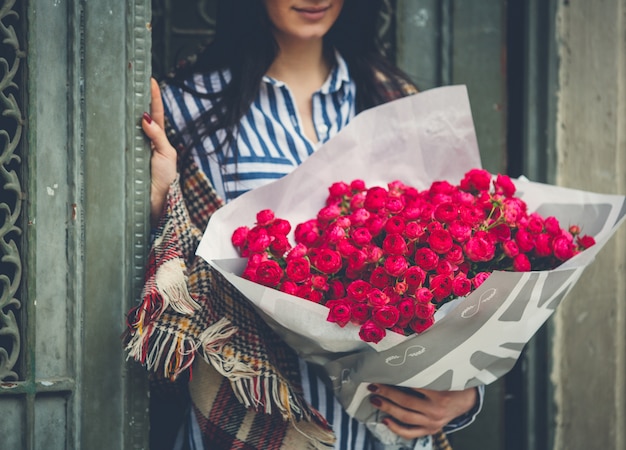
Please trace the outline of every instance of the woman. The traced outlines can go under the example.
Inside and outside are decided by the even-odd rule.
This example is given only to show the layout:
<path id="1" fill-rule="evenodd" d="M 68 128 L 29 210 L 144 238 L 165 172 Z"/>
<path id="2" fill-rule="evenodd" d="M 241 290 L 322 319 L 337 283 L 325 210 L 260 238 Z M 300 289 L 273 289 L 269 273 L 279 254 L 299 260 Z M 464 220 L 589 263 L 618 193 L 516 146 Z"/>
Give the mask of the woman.
<path id="1" fill-rule="evenodd" d="M 153 80 L 151 114 L 145 114 L 141 125 L 152 144 L 151 220 L 156 229 L 142 304 L 130 313 L 127 346 L 130 355 L 164 378 L 176 378 L 180 384 L 191 378 L 188 389 L 192 404 L 177 439 L 177 448 L 241 448 L 252 449 L 309 448 L 368 449 L 378 445 L 363 426 L 347 417 L 314 367 L 304 363 L 276 336 L 232 287 L 193 254 L 212 211 L 240 194 L 288 173 L 364 109 L 417 92 L 408 79 L 378 53 L 375 36 L 377 14 L 382 2 L 375 0 L 231 0 L 219 2 L 215 40 L 193 63 L 179 69 L 164 86 L 163 95 Z M 431 446 L 429 435 L 470 423 L 480 406 L 480 393 L 477 389 L 455 392 L 400 389 L 383 385 L 370 385 L 372 404 L 389 415 L 384 425 L 412 445 Z M 166 420 L 170 428 L 176 428 L 175 418 Z M 160 448 L 172 448 L 159 438 Z M 154 389 L 154 399 L 163 391 Z"/>

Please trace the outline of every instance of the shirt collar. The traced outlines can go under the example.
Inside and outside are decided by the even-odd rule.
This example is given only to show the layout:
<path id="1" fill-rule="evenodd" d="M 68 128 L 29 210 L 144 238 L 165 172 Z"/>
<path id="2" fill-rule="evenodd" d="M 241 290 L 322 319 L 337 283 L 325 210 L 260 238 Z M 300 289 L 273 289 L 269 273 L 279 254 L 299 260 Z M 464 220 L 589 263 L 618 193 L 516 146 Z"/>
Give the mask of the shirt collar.
<path id="1" fill-rule="evenodd" d="M 328 94 L 336 92 L 342 89 L 344 83 L 348 84 L 350 81 L 349 70 L 346 62 L 336 49 L 334 52 L 335 59 L 335 63 L 325 82 L 317 92 L 324 94 Z M 265 74 L 263 81 L 274 86 L 279 87 L 285 86 L 285 83 L 269 76 Z"/>

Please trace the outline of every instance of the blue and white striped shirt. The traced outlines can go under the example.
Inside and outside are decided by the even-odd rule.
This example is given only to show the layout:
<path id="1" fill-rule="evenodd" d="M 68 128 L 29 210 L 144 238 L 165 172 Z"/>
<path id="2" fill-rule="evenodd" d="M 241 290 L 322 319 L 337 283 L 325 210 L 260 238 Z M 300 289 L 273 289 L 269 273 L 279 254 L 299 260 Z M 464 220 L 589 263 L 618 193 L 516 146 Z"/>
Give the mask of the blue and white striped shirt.
<path id="1" fill-rule="evenodd" d="M 201 169 L 207 174 L 218 194 L 227 202 L 245 192 L 277 179 L 289 173 L 326 141 L 346 125 L 355 114 L 355 87 L 349 76 L 345 61 L 338 56 L 336 66 L 324 84 L 312 97 L 312 116 L 319 143 L 312 142 L 303 134 L 303 127 L 292 94 L 285 83 L 267 76 L 263 78 L 259 93 L 242 119 L 237 130 L 236 145 L 231 145 L 227 152 L 213 153 L 219 142 L 225 138 L 226 133 L 222 131 L 192 147 L 193 156 Z M 168 88 L 163 94 L 167 117 L 175 130 L 182 131 L 191 120 L 211 107 L 211 100 L 201 98 L 177 88 Z M 207 74 L 199 74 L 188 80 L 189 86 L 201 93 L 218 93 L 230 78 L 230 74 L 226 71 Z"/>
<path id="2" fill-rule="evenodd" d="M 193 143 L 191 150 L 198 165 L 206 173 L 217 192 L 226 202 L 245 192 L 275 180 L 291 172 L 321 145 L 345 126 L 355 116 L 355 86 L 349 75 L 347 65 L 341 56 L 336 52 L 336 64 L 323 85 L 312 97 L 312 116 L 318 140 L 313 142 L 305 136 L 302 123 L 292 94 L 285 83 L 267 76 L 263 78 L 258 95 L 239 124 L 236 137 L 236 145 L 231 145 L 227 152 L 214 153 L 214 149 L 225 138 L 225 132 L 221 131 L 201 142 Z M 364 425 L 349 417 L 326 385 L 305 362 L 301 361 L 302 382 L 306 400 L 323 414 L 332 425 L 337 437 L 336 450 L 373 450 L 376 445 Z M 176 87 L 169 86 L 162 92 L 166 116 L 174 130 L 185 139 L 183 131 L 189 123 L 212 106 L 211 100 L 202 98 Z M 188 86 L 201 93 L 218 93 L 229 80 L 230 74 L 226 71 L 207 74 L 197 74 L 187 81 Z M 198 427 L 193 425 L 195 419 L 191 416 L 190 436 L 182 437 L 196 449 L 199 444 Z M 430 449 L 430 439 L 426 438 L 416 443 L 414 448 Z"/>

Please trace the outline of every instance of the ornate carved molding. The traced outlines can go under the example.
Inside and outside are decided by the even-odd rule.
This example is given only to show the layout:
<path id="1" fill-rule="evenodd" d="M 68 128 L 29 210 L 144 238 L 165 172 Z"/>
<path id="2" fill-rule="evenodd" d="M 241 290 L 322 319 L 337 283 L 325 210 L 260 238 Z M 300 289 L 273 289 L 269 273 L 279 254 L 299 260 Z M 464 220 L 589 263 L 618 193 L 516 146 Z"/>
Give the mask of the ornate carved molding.
<path id="1" fill-rule="evenodd" d="M 2 112 L 0 118 L 0 381 L 16 381 L 20 378 L 16 367 L 20 356 L 21 340 L 19 313 L 22 303 L 19 297 L 22 277 L 21 240 L 22 230 L 20 221 L 24 196 L 22 192 L 20 176 L 22 164 L 21 151 L 24 121 L 22 110 L 21 62 L 25 55 L 20 42 L 20 33 L 23 21 L 15 5 L 15 0 L 6 0 L 0 8 L 0 108 Z"/>

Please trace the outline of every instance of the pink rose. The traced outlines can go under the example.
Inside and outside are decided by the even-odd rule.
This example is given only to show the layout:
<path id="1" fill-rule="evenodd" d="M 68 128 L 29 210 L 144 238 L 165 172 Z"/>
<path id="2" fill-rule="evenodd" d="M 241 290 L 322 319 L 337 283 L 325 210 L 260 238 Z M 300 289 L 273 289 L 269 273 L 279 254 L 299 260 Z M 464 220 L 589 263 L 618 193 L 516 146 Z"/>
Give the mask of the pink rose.
<path id="1" fill-rule="evenodd" d="M 366 185 L 364 181 L 360 179 L 355 179 L 350 183 L 350 187 L 353 192 L 358 192 L 363 191 L 366 189 Z"/>
<path id="2" fill-rule="evenodd" d="M 544 228 L 544 220 L 538 213 L 532 213 L 528 218 L 527 230 L 531 233 L 536 235 L 542 232 Z"/>
<path id="3" fill-rule="evenodd" d="M 354 194 L 350 200 L 350 209 L 354 210 L 365 207 L 364 206 L 365 200 L 365 193 L 363 192 L 359 192 L 355 194 Z"/>
<path id="4" fill-rule="evenodd" d="M 534 248 L 535 244 L 535 240 L 534 235 L 530 233 L 524 229 L 519 229 L 515 236 L 515 241 L 518 246 L 520 251 L 525 252 L 530 252 Z"/>
<path id="5" fill-rule="evenodd" d="M 324 207 L 318 211 L 317 218 L 318 222 L 324 224 L 330 223 L 334 219 L 340 216 L 341 212 L 339 205 L 335 204 Z"/>
<path id="6" fill-rule="evenodd" d="M 442 229 L 440 230 L 436 230 L 431 233 L 427 241 L 431 249 L 435 252 L 439 254 L 445 254 L 452 248 L 453 242 L 452 238 L 450 234 L 447 230 Z"/>
<path id="7" fill-rule="evenodd" d="M 461 220 L 457 220 L 450 223 L 448 230 L 453 240 L 457 242 L 462 243 L 466 241 L 471 237 L 472 229 L 469 224 Z"/>
<path id="8" fill-rule="evenodd" d="M 555 238 L 552 244 L 555 257 L 562 261 L 567 260 L 574 256 L 574 248 L 573 243 L 570 239 L 560 236 Z"/>
<path id="9" fill-rule="evenodd" d="M 295 282 L 286 280 L 282 283 L 280 287 L 280 291 L 295 296 L 297 293 L 298 286 Z"/>
<path id="10" fill-rule="evenodd" d="M 371 212 L 376 212 L 384 207 L 387 199 L 388 193 L 386 189 L 379 187 L 373 187 L 367 190 L 364 205 L 365 209 Z"/>
<path id="11" fill-rule="evenodd" d="M 506 197 L 512 197 L 517 189 L 509 176 L 498 174 L 496 179 L 494 183 L 495 192 L 498 194 L 502 194 Z"/>
<path id="12" fill-rule="evenodd" d="M 504 219 L 507 224 L 512 225 L 516 224 L 519 220 L 526 212 L 526 206 L 524 202 L 520 199 L 516 198 L 508 198 L 503 201 L 503 209 L 502 213 Z"/>
<path id="13" fill-rule="evenodd" d="M 258 212 L 256 216 L 256 223 L 261 226 L 264 226 L 270 224 L 274 219 L 275 218 L 274 213 L 271 209 L 266 209 Z"/>
<path id="14" fill-rule="evenodd" d="M 434 316 L 429 317 L 431 318 L 424 319 L 416 318 L 412 320 L 409 324 L 409 326 L 413 331 L 417 333 L 421 333 L 425 331 L 429 328 L 435 323 Z"/>
<path id="15" fill-rule="evenodd" d="M 340 254 L 343 258 L 347 258 L 354 252 L 358 250 L 347 238 L 346 238 L 339 240 L 336 244 L 336 248 L 335 248 Z"/>
<path id="16" fill-rule="evenodd" d="M 344 297 L 346 294 L 346 290 L 344 285 L 339 279 L 329 280 L 329 298 L 334 299 L 338 299 Z"/>
<path id="17" fill-rule="evenodd" d="M 424 230 L 423 226 L 416 222 L 412 221 L 406 223 L 403 234 L 407 239 L 412 240 L 416 240 L 420 238 L 424 234 Z"/>
<path id="18" fill-rule="evenodd" d="M 397 234 L 399 235 L 403 233 L 406 227 L 406 222 L 404 218 L 400 216 L 396 215 L 389 218 L 385 224 L 384 229 L 388 234 Z"/>
<path id="19" fill-rule="evenodd" d="M 233 233 L 231 239 L 232 244 L 236 247 L 243 247 L 247 240 L 247 236 L 250 229 L 246 226 L 242 226 L 237 228 Z"/>
<path id="20" fill-rule="evenodd" d="M 583 235 L 585 236 L 579 237 L 577 238 L 577 242 L 580 247 L 584 249 L 586 249 L 592 246 L 596 243 L 595 239 L 591 236 L 587 235 Z"/>
<path id="21" fill-rule="evenodd" d="M 385 305 L 380 307 L 374 308 L 372 314 L 372 321 L 380 326 L 384 328 L 389 328 L 393 326 L 398 322 L 400 315 L 398 308 L 394 306 L 390 305 Z"/>
<path id="22" fill-rule="evenodd" d="M 379 266 L 374 269 L 370 275 L 369 282 L 374 287 L 381 289 L 389 285 L 390 281 L 390 276 L 383 266 Z"/>
<path id="23" fill-rule="evenodd" d="M 280 282 L 282 278 L 283 274 L 283 270 L 276 261 L 272 260 L 268 260 L 259 264 L 256 270 L 256 282 L 263 285 L 270 287 L 276 287 Z"/>
<path id="24" fill-rule="evenodd" d="M 405 239 L 399 234 L 390 234 L 385 237 L 382 244 L 382 248 L 383 252 L 389 255 L 406 255 L 408 252 L 408 248 Z"/>
<path id="25" fill-rule="evenodd" d="M 494 244 L 485 237 L 482 237 L 477 234 L 465 243 L 464 248 L 466 254 L 469 259 L 474 262 L 483 262 L 490 261 L 494 257 L 496 248 Z"/>
<path id="26" fill-rule="evenodd" d="M 468 295 L 471 290 L 472 284 L 470 280 L 463 274 L 456 276 L 452 281 L 452 293 L 458 297 L 462 297 Z"/>
<path id="27" fill-rule="evenodd" d="M 425 279 L 426 274 L 423 269 L 417 266 L 411 266 L 405 271 L 404 275 L 404 279 L 409 286 L 417 287 L 422 285 Z"/>
<path id="28" fill-rule="evenodd" d="M 324 275 L 313 275 L 311 278 L 311 284 L 313 289 L 320 291 L 327 291 L 329 288 L 328 281 L 328 277 Z"/>
<path id="29" fill-rule="evenodd" d="M 502 243 L 502 248 L 505 255 L 510 258 L 513 258 L 519 254 L 520 252 L 518 244 L 513 240 L 509 240 Z"/>
<path id="30" fill-rule="evenodd" d="M 547 217 L 544 221 L 544 225 L 546 232 L 553 236 L 561 233 L 561 229 L 560 224 L 557 218 L 550 216 L 551 217 Z"/>
<path id="31" fill-rule="evenodd" d="M 307 254 L 308 250 L 308 248 L 303 244 L 296 244 L 295 246 L 290 249 L 286 258 L 288 262 L 291 259 L 303 257 Z"/>
<path id="32" fill-rule="evenodd" d="M 291 224 L 286 220 L 278 218 L 272 221 L 267 228 L 269 236 L 286 236 L 291 230 Z"/>
<path id="33" fill-rule="evenodd" d="M 402 281 L 397 281 L 393 287 L 394 292 L 399 295 L 402 295 L 406 293 L 408 289 L 408 285 L 406 282 Z"/>
<path id="34" fill-rule="evenodd" d="M 302 257 L 290 259 L 287 263 L 285 271 L 286 274 L 289 279 L 297 283 L 303 282 L 307 280 L 311 277 L 310 266 L 308 259 Z"/>
<path id="35" fill-rule="evenodd" d="M 348 285 L 347 290 L 348 297 L 358 302 L 363 302 L 367 299 L 367 295 L 372 288 L 372 286 L 367 282 L 363 280 L 355 280 Z"/>
<path id="36" fill-rule="evenodd" d="M 504 224 L 500 224 L 490 229 L 489 232 L 493 239 L 501 242 L 509 240 L 511 237 L 511 230 L 508 225 Z"/>
<path id="37" fill-rule="evenodd" d="M 444 258 L 452 263 L 452 264 L 457 265 L 461 264 L 464 260 L 464 256 L 463 251 L 460 245 L 454 244 L 448 252 L 444 256 Z"/>
<path id="38" fill-rule="evenodd" d="M 339 299 L 337 300 L 331 300 L 327 302 L 325 306 L 329 308 L 328 316 L 327 317 L 327 321 L 331 322 L 336 323 L 343 328 L 350 320 L 352 315 L 350 304 L 347 300 Z"/>
<path id="39" fill-rule="evenodd" d="M 540 257 L 546 257 L 552 255 L 552 237 L 545 233 L 540 233 L 535 238 L 535 253 Z"/>
<path id="40" fill-rule="evenodd" d="M 363 269 L 366 263 L 367 256 L 365 252 L 360 250 L 356 250 L 350 254 L 347 259 L 348 263 L 348 267 L 352 270 L 359 271 Z"/>
<path id="41" fill-rule="evenodd" d="M 385 329 L 376 324 L 373 320 L 370 319 L 363 324 L 360 329 L 359 334 L 360 338 L 365 342 L 369 342 L 378 343 L 386 334 Z"/>
<path id="42" fill-rule="evenodd" d="M 369 305 L 373 307 L 378 307 L 383 306 L 389 303 L 389 299 L 387 295 L 379 289 L 375 288 L 369 291 L 367 295 L 367 300 Z"/>
<path id="43" fill-rule="evenodd" d="M 372 236 L 378 236 L 384 228 L 386 220 L 384 217 L 372 215 L 368 220 L 365 225 L 370 232 Z"/>
<path id="44" fill-rule="evenodd" d="M 248 249 L 252 252 L 263 252 L 270 248 L 271 238 L 265 228 L 255 227 L 249 231 L 247 236 L 248 244 Z"/>
<path id="45" fill-rule="evenodd" d="M 323 236 L 327 243 L 333 244 L 337 244 L 339 241 L 343 240 L 346 236 L 345 230 L 333 223 L 329 225 L 325 231 Z"/>
<path id="46" fill-rule="evenodd" d="M 385 205 L 385 209 L 391 213 L 393 214 L 397 214 L 401 212 L 404 208 L 405 204 L 403 199 L 400 197 L 388 197 L 386 200 Z"/>
<path id="47" fill-rule="evenodd" d="M 350 236 L 355 244 L 360 247 L 362 247 L 368 244 L 372 241 L 372 235 L 369 230 L 365 227 L 358 227 L 360 228 L 353 229 Z"/>
<path id="48" fill-rule="evenodd" d="M 491 183 L 491 174 L 487 171 L 483 169 L 472 169 L 466 173 L 464 177 L 461 181 L 459 185 L 460 189 L 470 192 L 483 191 L 488 191 Z"/>
<path id="49" fill-rule="evenodd" d="M 270 247 L 271 252 L 278 257 L 281 257 L 287 253 L 290 249 L 291 245 L 289 241 L 286 236 L 275 236 L 271 242 Z"/>
<path id="50" fill-rule="evenodd" d="M 423 303 L 427 303 L 431 302 L 434 297 L 433 293 L 430 289 L 423 287 L 416 290 L 415 295 L 417 302 Z"/>
<path id="51" fill-rule="evenodd" d="M 477 288 L 490 276 L 490 272 L 481 272 L 477 274 L 472 278 L 472 284 L 473 284 L 475 288 Z"/>
<path id="52" fill-rule="evenodd" d="M 440 259 L 438 264 L 436 268 L 436 273 L 440 275 L 444 275 L 451 276 L 456 269 L 456 268 L 451 262 L 446 259 Z"/>
<path id="53" fill-rule="evenodd" d="M 452 292 L 452 279 L 447 275 L 435 275 L 430 281 L 429 285 L 435 299 L 435 301 L 439 302 L 449 296 Z"/>
<path id="54" fill-rule="evenodd" d="M 370 317 L 370 313 L 371 309 L 367 304 L 355 302 L 350 302 L 351 314 L 351 320 L 356 323 L 360 325 L 364 324 Z"/>
<path id="55" fill-rule="evenodd" d="M 428 271 L 435 269 L 438 263 L 439 258 L 437 254 L 429 248 L 423 247 L 418 249 L 415 253 L 415 261 L 416 265 L 422 268 L 423 270 Z"/>
<path id="56" fill-rule="evenodd" d="M 436 310 L 435 305 L 429 302 L 426 303 L 422 302 L 418 302 L 415 306 L 415 317 L 422 319 L 427 319 L 433 316 Z"/>
<path id="57" fill-rule="evenodd" d="M 458 205 L 452 202 L 446 202 L 440 204 L 435 208 L 434 215 L 435 219 L 441 222 L 450 223 L 457 219 L 459 215 L 459 210 Z"/>
<path id="58" fill-rule="evenodd" d="M 407 269 L 409 265 L 405 257 L 398 255 L 389 255 L 385 260 L 384 264 L 384 268 L 388 274 L 394 277 L 398 277 L 402 275 Z"/>
<path id="59" fill-rule="evenodd" d="M 483 222 L 486 218 L 485 212 L 480 208 L 476 206 L 472 205 L 462 205 L 460 208 L 460 219 L 471 226 L 475 226 Z"/>
<path id="60" fill-rule="evenodd" d="M 414 317 L 415 309 L 415 301 L 411 298 L 402 298 L 397 304 L 397 308 L 399 312 L 401 318 L 406 318 L 410 319 Z"/>
<path id="61" fill-rule="evenodd" d="M 350 214 L 350 219 L 353 226 L 357 227 L 359 226 L 363 226 L 371 216 L 370 212 L 363 208 L 353 209 L 351 216 Z"/>
<path id="62" fill-rule="evenodd" d="M 513 262 L 513 267 L 515 271 L 520 272 L 527 272 L 531 270 L 531 264 L 529 260 L 527 255 L 523 253 L 521 253 L 514 257 Z"/>
<path id="63" fill-rule="evenodd" d="M 294 234 L 294 238 L 297 243 L 301 243 L 307 246 L 313 245 L 318 239 L 320 234 L 317 224 L 317 220 L 312 219 L 297 225 Z"/>
<path id="64" fill-rule="evenodd" d="M 316 269 L 323 273 L 328 274 L 333 274 L 339 271 L 342 265 L 342 259 L 340 254 L 336 251 L 326 248 L 322 248 L 316 256 L 314 260 L 312 261 Z"/>
<path id="65" fill-rule="evenodd" d="M 450 195 L 454 193 L 456 189 L 451 183 L 445 180 L 436 181 L 432 182 L 430 187 L 428 191 L 431 197 L 438 195 Z"/>
<path id="66" fill-rule="evenodd" d="M 383 256 L 383 250 L 379 247 L 373 244 L 367 244 L 363 249 L 367 255 L 366 259 L 367 263 L 378 263 Z"/>
<path id="67" fill-rule="evenodd" d="M 351 193 L 351 189 L 349 185 L 344 182 L 335 182 L 328 188 L 330 197 L 342 197 Z"/>

